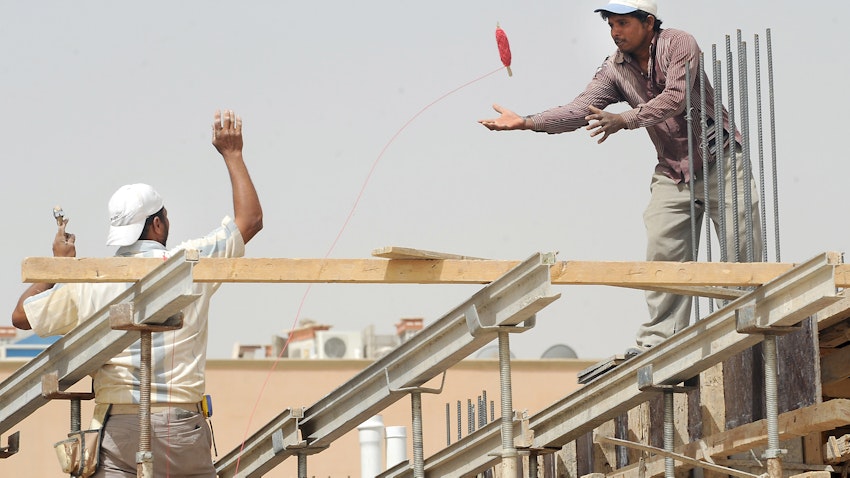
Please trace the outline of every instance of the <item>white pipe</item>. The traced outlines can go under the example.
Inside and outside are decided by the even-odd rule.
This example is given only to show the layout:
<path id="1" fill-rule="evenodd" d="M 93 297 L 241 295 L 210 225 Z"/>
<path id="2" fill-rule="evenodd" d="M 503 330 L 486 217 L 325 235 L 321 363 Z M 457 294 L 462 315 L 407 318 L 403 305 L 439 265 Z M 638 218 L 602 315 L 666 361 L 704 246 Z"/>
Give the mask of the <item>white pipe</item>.
<path id="1" fill-rule="evenodd" d="M 361 478 L 373 478 L 382 472 L 381 466 L 382 448 L 382 432 L 384 428 L 381 415 L 376 415 L 365 422 L 358 426 L 359 436 L 361 451 Z"/>
<path id="2" fill-rule="evenodd" d="M 385 431 L 386 441 L 386 469 L 389 469 L 398 464 L 407 460 L 407 451 L 406 430 L 406 426 L 388 426 Z"/>

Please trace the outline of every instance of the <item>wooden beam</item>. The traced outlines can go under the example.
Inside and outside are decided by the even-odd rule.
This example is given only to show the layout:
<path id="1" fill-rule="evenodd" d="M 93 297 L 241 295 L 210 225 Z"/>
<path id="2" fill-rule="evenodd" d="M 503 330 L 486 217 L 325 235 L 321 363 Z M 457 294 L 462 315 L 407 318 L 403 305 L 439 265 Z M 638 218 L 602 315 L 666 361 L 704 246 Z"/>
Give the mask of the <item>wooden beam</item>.
<path id="1" fill-rule="evenodd" d="M 348 283 L 483 284 L 490 283 L 520 263 L 512 260 L 451 260 L 315 259 L 265 258 L 202 258 L 194 269 L 195 282 L 290 283 Z M 688 288 L 701 286 L 744 287 L 761 285 L 792 269 L 793 263 L 642 262 L 558 261 L 551 266 L 551 280 L 554 285 L 602 285 L 637 288 L 662 288 L 683 287 L 682 293 L 689 293 Z M 73 258 L 29 257 L 22 262 L 22 282 L 135 282 L 163 261 L 156 259 L 122 258 Z M 850 287 L 850 276 L 847 264 L 836 265 L 836 287 Z"/>
<path id="2" fill-rule="evenodd" d="M 830 430 L 850 424 L 850 399 L 835 399 L 823 403 L 783 413 L 778 418 L 780 440 L 805 436 L 813 432 Z M 696 459 L 719 458 L 744 452 L 767 443 L 767 421 L 764 419 L 707 437 L 697 442 L 692 442 L 677 448 L 677 452 Z M 646 468 L 644 476 L 649 477 L 664 474 L 664 460 L 654 458 L 646 461 Z M 635 478 L 639 476 L 639 471 L 636 466 L 630 466 L 608 475 L 608 478 Z"/>

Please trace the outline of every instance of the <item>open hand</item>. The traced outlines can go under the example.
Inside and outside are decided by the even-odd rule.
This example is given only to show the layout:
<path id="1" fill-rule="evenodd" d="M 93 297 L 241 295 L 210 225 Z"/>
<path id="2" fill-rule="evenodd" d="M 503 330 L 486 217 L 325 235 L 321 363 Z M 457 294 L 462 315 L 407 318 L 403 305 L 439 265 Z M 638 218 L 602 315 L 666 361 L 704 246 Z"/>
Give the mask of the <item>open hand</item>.
<path id="1" fill-rule="evenodd" d="M 502 107 L 495 103 L 492 108 L 501 115 L 499 118 L 479 120 L 478 122 L 491 130 L 508 130 L 525 129 L 525 119 L 512 111 Z"/>
<path id="2" fill-rule="evenodd" d="M 611 135 L 625 127 L 625 122 L 619 114 L 606 112 L 593 106 L 589 106 L 591 113 L 584 118 L 591 123 L 585 128 L 591 131 L 591 138 L 601 133 L 604 135 L 598 141 L 599 145 Z"/>

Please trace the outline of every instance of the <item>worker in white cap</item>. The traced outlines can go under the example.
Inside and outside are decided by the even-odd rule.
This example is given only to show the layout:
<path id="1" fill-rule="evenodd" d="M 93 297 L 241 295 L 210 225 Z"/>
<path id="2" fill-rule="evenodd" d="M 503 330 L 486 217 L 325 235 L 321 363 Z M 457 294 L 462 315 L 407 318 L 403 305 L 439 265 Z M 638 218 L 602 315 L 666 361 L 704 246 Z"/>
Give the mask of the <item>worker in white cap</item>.
<path id="1" fill-rule="evenodd" d="M 709 182 L 709 215 L 717 230 L 723 214 L 727 225 L 725 242 L 728 261 L 761 261 L 762 249 L 757 191 L 752 177 L 747 185 L 744 168 L 739 166 L 734 182 L 731 177 L 729 165 L 733 157 L 742 165 L 739 131 L 731 131 L 727 111 L 723 109 L 722 118 L 715 118 L 714 91 L 705 72 L 700 70 L 700 49 L 692 34 L 676 29 L 662 29 L 655 0 L 614 0 L 595 10 L 607 22 L 617 50 L 603 62 L 584 91 L 568 104 L 524 117 L 497 104 L 492 106 L 501 116 L 478 121 L 490 130 L 529 130 L 554 134 L 585 128 L 602 143 L 621 130 L 645 129 L 655 147 L 654 169 L 650 184 L 650 201 L 644 212 L 647 240 L 646 261 L 694 261 L 692 245 L 699 240 L 700 227 L 696 227 L 697 237 L 693 237 L 691 225 L 691 166 L 694 172 L 693 186 L 696 199 L 704 197 L 704 178 Z M 689 324 L 692 300 L 687 296 L 652 291 L 646 293 L 650 319 L 638 328 L 635 346 L 627 348 L 626 356 L 634 356 L 660 343 Z M 694 119 L 706 112 L 708 125 L 705 134 L 709 148 L 709 158 L 703 158 L 700 138 L 703 133 L 699 120 L 693 122 L 693 158 L 689 155 L 686 113 L 687 74 L 689 69 L 691 100 Z M 724 194 L 718 194 L 718 179 L 715 167 L 717 146 L 722 147 L 726 173 Z M 734 230 L 733 223 L 744 227 L 748 208 L 753 227 L 750 235 Z M 606 191 L 606 177 L 602 175 L 595 179 L 601 194 L 619 195 L 619 191 Z M 616 171 L 619 161 L 633 161 L 634 157 L 601 159 L 610 165 L 606 171 Z M 631 108 L 621 113 L 606 112 L 605 107 L 617 103 L 627 103 Z M 706 209 L 701 198 L 695 203 L 696 221 L 698 225 Z M 704 103 L 699 92 L 701 76 L 706 86 Z M 738 191 L 737 219 L 732 191 Z M 744 202 L 746 187 L 750 195 L 750 204 Z M 747 236 L 754 238 L 751 248 Z M 633 156 L 646 156 L 636 151 Z"/>
<path id="2" fill-rule="evenodd" d="M 151 355 L 151 442 L 154 477 L 181 476 L 214 477 L 215 471 L 211 455 L 211 431 L 206 422 L 205 369 L 208 328 L 207 319 L 211 297 L 221 284 L 195 282 L 192 292 L 201 296 L 184 310 L 182 328 L 153 335 Z M 170 223 L 162 198 L 150 185 L 138 183 L 121 186 L 108 201 L 109 223 L 107 245 L 118 246 L 116 256 L 166 258 L 181 250 L 197 249 L 202 257 L 239 257 L 244 255 L 246 245 L 263 227 L 260 201 L 243 159 L 242 119 L 232 111 L 215 112 L 212 143 L 222 156 L 231 181 L 233 216 L 225 215 L 218 226 L 204 237 L 182 242 L 172 248 L 166 248 Z M 110 359 L 93 374 L 96 422 L 102 426 L 96 477 L 136 476 L 139 445 L 139 375 L 140 349 L 137 343 Z M 38 283 L 30 286 L 22 295 L 13 313 L 13 324 L 20 329 L 32 329 L 40 336 L 65 334 L 108 304 L 127 288 L 130 284 L 100 283 L 76 283 L 60 284 Z M 65 231 L 69 219 L 61 218 L 53 244 L 54 257 L 74 257 L 76 236 Z"/>

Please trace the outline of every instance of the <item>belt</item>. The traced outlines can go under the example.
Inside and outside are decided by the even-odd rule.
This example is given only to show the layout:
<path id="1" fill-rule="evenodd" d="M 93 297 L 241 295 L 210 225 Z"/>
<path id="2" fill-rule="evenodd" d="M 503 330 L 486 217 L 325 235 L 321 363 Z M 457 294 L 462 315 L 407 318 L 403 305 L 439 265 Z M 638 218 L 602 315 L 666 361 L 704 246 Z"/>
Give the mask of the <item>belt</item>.
<path id="1" fill-rule="evenodd" d="M 201 413 L 201 407 L 199 403 L 168 403 L 152 403 L 150 406 L 151 413 L 165 411 L 171 408 L 181 409 L 187 411 Z M 112 415 L 130 415 L 139 414 L 140 406 L 139 404 L 111 404 L 109 414 Z"/>

